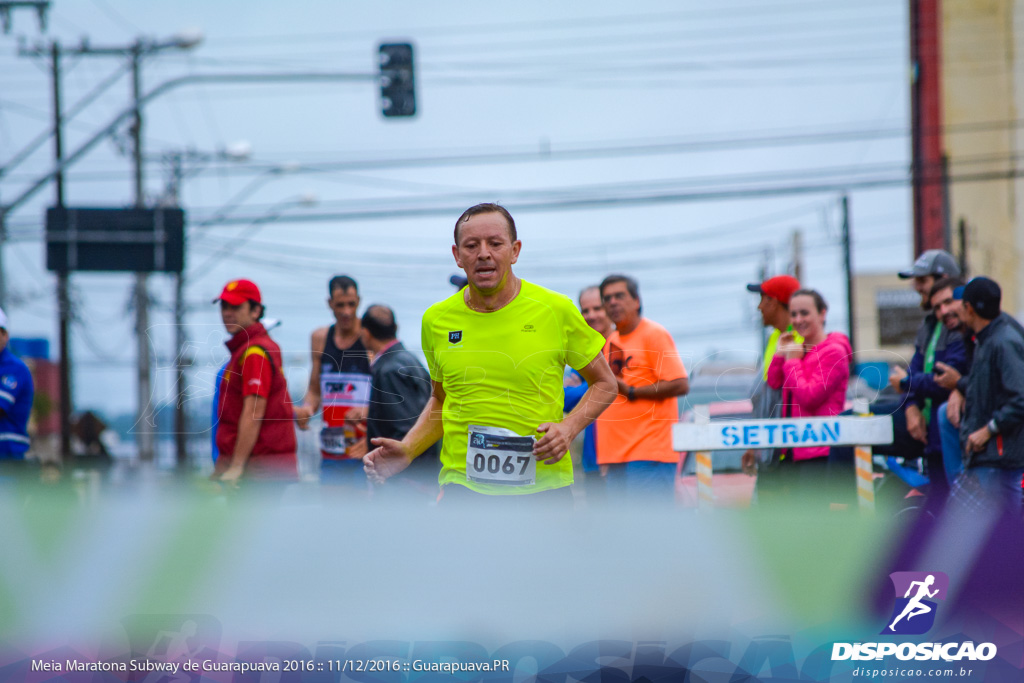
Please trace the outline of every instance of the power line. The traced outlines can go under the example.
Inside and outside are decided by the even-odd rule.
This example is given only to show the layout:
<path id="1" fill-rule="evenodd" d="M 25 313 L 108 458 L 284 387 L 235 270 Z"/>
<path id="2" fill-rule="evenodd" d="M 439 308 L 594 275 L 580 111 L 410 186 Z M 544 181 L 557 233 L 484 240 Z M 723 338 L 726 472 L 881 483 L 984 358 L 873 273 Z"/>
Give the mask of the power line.
<path id="1" fill-rule="evenodd" d="M 789 51 L 800 50 L 809 55 L 805 50 L 822 46 L 832 49 L 851 43 L 859 48 L 883 46 L 897 50 L 905 40 L 905 34 L 899 25 L 892 25 L 893 33 L 884 39 L 876 23 L 866 22 L 862 25 L 804 25 L 805 31 L 789 22 L 770 32 L 763 26 L 751 27 L 748 33 L 730 23 L 727 31 L 699 29 L 689 32 L 677 30 L 635 34 L 619 33 L 568 37 L 564 35 L 513 42 L 492 39 L 485 44 L 425 42 L 423 65 L 431 66 L 438 57 L 481 55 L 504 57 L 542 56 L 546 64 L 563 64 L 567 60 L 629 56 L 617 48 L 628 48 L 642 55 L 664 55 L 666 46 L 673 48 L 673 55 L 679 56 L 690 51 L 705 58 L 713 56 L 718 52 L 733 57 L 776 47 Z M 311 63 L 325 59 L 366 59 L 365 50 L 362 45 L 342 46 L 323 52 L 267 53 L 261 43 L 260 64 L 285 63 L 293 66 L 297 63 Z M 222 60 L 226 63 L 243 63 L 239 57 L 205 57 L 196 58 L 201 62 Z"/>
<path id="2" fill-rule="evenodd" d="M 121 14 L 114 9 L 104 0 L 90 0 L 109 20 L 131 36 L 144 35 L 145 31 L 127 19 Z"/>
<path id="3" fill-rule="evenodd" d="M 714 188 L 695 190 L 679 190 L 668 188 L 659 192 L 616 195 L 605 194 L 609 188 L 603 187 L 599 193 L 564 196 L 566 191 L 530 191 L 510 193 L 512 199 L 505 204 L 516 211 L 562 210 L 574 209 L 593 210 L 614 206 L 645 205 L 667 203 L 779 197 L 806 194 L 822 194 L 839 193 L 855 189 L 867 190 L 906 186 L 912 181 L 908 172 L 893 175 L 862 178 L 842 178 L 832 181 L 813 182 L 783 185 L 768 185 L 734 188 Z M 341 209 L 332 213 L 310 213 L 294 217 L 291 222 L 347 221 L 417 217 L 435 215 L 450 215 L 478 197 L 452 196 L 434 198 L 439 204 L 414 206 L 415 202 L 422 202 L 422 197 L 387 199 L 390 208 L 378 209 L 360 206 L 356 203 L 349 209 Z M 926 184 L 947 182 L 960 183 L 1002 181 L 1024 176 L 1024 168 L 1001 171 L 953 174 L 946 179 L 936 172 L 933 177 L 926 176 L 921 181 Z M 253 218 L 245 216 L 225 218 L 224 225 L 252 222 Z M 583 191 L 592 188 L 574 188 Z"/>
<path id="4" fill-rule="evenodd" d="M 662 26 L 671 21 L 691 21 L 705 17 L 717 18 L 754 17 L 765 14 L 772 16 L 784 16 L 788 11 L 820 12 L 830 15 L 843 14 L 853 11 L 862 16 L 865 9 L 875 5 L 885 8 L 892 7 L 890 0 L 863 1 L 847 6 L 836 6 L 813 1 L 809 2 L 766 5 L 762 3 L 735 6 L 719 5 L 715 10 L 661 12 L 645 14 L 635 13 L 599 16 L 573 17 L 571 21 L 552 18 L 537 21 L 531 20 L 425 26 L 420 25 L 410 30 L 420 37 L 454 35 L 458 37 L 524 32 L 534 35 L 539 32 L 552 31 L 564 32 L 609 27 L 620 28 L 625 26 L 651 24 Z M 304 44 L 317 39 L 328 41 L 360 40 L 377 37 L 376 32 L 365 30 L 354 30 L 311 34 L 284 34 L 237 37 L 222 37 L 210 42 L 215 45 L 241 45 L 250 44 L 265 45 L 283 42 Z M 400 31 L 403 27 L 395 26 L 391 30 Z M 759 30 L 766 30 L 762 21 Z"/>
<path id="5" fill-rule="evenodd" d="M 336 161 L 305 162 L 295 169 L 295 173 L 324 173 L 333 171 L 408 168 L 428 166 L 491 164 L 545 161 L 568 161 L 629 156 L 662 155 L 691 152 L 824 143 L 838 143 L 908 137 L 910 132 L 904 127 L 880 127 L 838 131 L 824 131 L 799 134 L 782 131 L 733 138 L 635 141 L 624 141 L 601 146 L 572 146 L 492 150 L 451 155 L 392 158 L 384 157 Z M 943 127 L 942 131 L 926 130 L 923 135 L 961 135 L 1010 130 L 1024 126 L 1024 120 L 1008 120 L 955 124 Z M 248 164 L 211 164 L 200 172 L 213 172 L 224 175 L 246 175 L 263 172 L 278 167 L 280 163 L 267 161 Z M 956 158 L 951 161 L 953 166 L 989 162 L 1019 160 L 1020 154 L 1010 153 Z M 117 180 L 125 177 L 126 171 L 93 171 L 71 175 L 75 179 L 81 181 Z M 14 174 L 9 177 L 13 181 L 23 181 L 36 176 Z M 397 181 L 381 180 L 382 184 Z"/>
<path id="6" fill-rule="evenodd" d="M 357 170 L 476 164 L 486 165 L 542 161 L 582 160 L 628 156 L 660 155 L 687 152 L 793 146 L 908 137 L 910 132 L 905 126 L 888 128 L 854 129 L 842 131 L 756 133 L 748 136 L 681 140 L 624 142 L 597 146 L 552 146 L 498 150 L 468 151 L 456 154 L 362 159 L 347 161 L 303 163 L 297 171 L 315 172 L 320 171 Z M 262 165 L 252 164 L 242 167 L 248 172 L 264 171 L 280 166 L 274 162 Z M 1014 126 L 1024 125 L 1024 121 L 1015 121 Z M 218 165 L 210 169 L 221 169 Z"/>
<path id="7" fill-rule="evenodd" d="M 131 69 L 127 66 L 122 65 L 92 89 L 81 99 L 77 102 L 67 111 L 62 113 L 62 122 L 66 124 L 71 123 L 71 119 L 80 113 L 91 104 L 105 91 Z M 48 129 L 35 138 L 16 154 L 0 168 L 0 177 L 8 175 L 11 169 L 20 164 L 42 145 L 54 135 L 52 129 Z M 47 113 L 47 121 L 51 115 Z M 93 126 L 88 126 L 91 131 Z"/>
<path id="8" fill-rule="evenodd" d="M 539 254 L 543 261 L 564 263 L 587 254 L 600 253 L 587 258 L 604 261 L 612 249 L 617 255 L 633 249 L 637 250 L 654 247 L 662 250 L 675 244 L 684 244 L 689 247 L 703 238 L 719 238 L 744 232 L 756 228 L 763 229 L 784 221 L 790 221 L 793 217 L 821 211 L 833 202 L 816 202 L 731 222 L 707 226 L 702 228 L 640 238 L 619 239 L 597 241 L 591 240 L 539 248 L 530 248 L 523 261 L 536 263 Z M 333 251 L 337 251 L 337 256 L 329 256 L 332 263 L 351 259 L 360 262 L 370 262 L 375 257 L 385 258 L 388 264 L 394 264 L 396 260 L 412 259 L 429 263 L 435 261 L 451 266 L 450 256 L 439 254 L 436 250 L 413 252 L 405 252 L 393 250 L 365 250 L 353 249 L 347 246 L 332 250 L 325 245 L 317 248 L 317 254 Z M 307 258 L 312 250 L 286 243 L 257 240 L 250 244 L 265 253 L 270 252 L 281 255 L 297 255 Z M 210 238 L 213 244 L 228 247 L 237 241 L 231 238 Z"/>
<path id="9" fill-rule="evenodd" d="M 596 72 L 603 77 L 614 77 L 618 74 L 631 75 L 675 71 L 705 75 L 711 72 L 734 69 L 776 69 L 782 67 L 790 69 L 817 69 L 822 64 L 837 65 L 861 66 L 870 61 L 883 61 L 888 63 L 892 61 L 891 55 L 847 53 L 803 54 L 790 57 L 768 57 L 720 60 L 704 59 L 679 59 L 665 60 L 663 54 L 656 54 L 659 59 L 633 63 L 602 63 L 601 59 L 609 56 L 601 53 L 580 56 L 584 61 L 578 64 L 562 62 L 553 64 L 548 60 L 530 62 L 521 59 L 501 60 L 479 60 L 456 62 L 426 63 L 423 68 L 455 68 L 470 72 L 524 71 L 524 67 L 534 66 L 546 73 L 557 73 L 560 77 L 573 76 L 589 72 Z"/>

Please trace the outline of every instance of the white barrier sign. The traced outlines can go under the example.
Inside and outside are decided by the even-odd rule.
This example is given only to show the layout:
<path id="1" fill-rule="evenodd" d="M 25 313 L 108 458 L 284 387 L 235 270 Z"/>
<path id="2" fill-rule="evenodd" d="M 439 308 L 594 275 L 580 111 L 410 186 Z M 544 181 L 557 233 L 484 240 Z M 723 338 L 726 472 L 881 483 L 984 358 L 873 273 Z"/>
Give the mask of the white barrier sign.
<path id="1" fill-rule="evenodd" d="M 886 415 L 865 417 L 851 416 L 820 418 L 804 418 L 752 420 L 723 420 L 704 424 L 680 423 L 673 426 L 673 449 L 679 451 L 744 450 L 752 448 L 791 448 L 795 447 L 877 445 L 893 443 L 893 430 L 891 417 Z"/>

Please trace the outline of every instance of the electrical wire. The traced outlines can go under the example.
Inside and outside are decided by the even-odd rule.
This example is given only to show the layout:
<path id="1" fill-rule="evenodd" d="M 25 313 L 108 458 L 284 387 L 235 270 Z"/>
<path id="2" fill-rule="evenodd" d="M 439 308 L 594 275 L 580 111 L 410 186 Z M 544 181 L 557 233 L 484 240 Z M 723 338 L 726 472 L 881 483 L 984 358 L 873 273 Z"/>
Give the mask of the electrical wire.
<path id="1" fill-rule="evenodd" d="M 662 26 L 674 21 L 690 22 L 707 16 L 715 19 L 740 17 L 753 19 L 758 16 L 780 17 L 791 11 L 798 11 L 804 16 L 816 12 L 835 22 L 835 15 L 855 12 L 861 17 L 869 7 L 891 8 L 893 4 L 888 0 L 865 0 L 845 6 L 817 2 L 789 3 L 756 3 L 745 5 L 717 5 L 715 9 L 700 11 L 680 10 L 664 12 L 618 14 L 599 16 L 574 16 L 571 21 L 548 18 L 543 20 L 495 21 L 484 23 L 416 26 L 415 33 L 420 36 L 492 36 L 507 33 L 525 32 L 531 35 L 549 31 L 570 32 L 595 28 L 621 28 L 627 26 L 651 24 Z M 270 34 L 238 36 L 221 36 L 210 42 L 217 45 L 264 45 L 300 43 L 305 44 L 318 40 L 335 42 L 378 38 L 376 31 L 352 30 L 318 33 L 296 34 Z M 399 32 L 401 27 L 396 26 L 391 30 Z"/>
<path id="2" fill-rule="evenodd" d="M 370 158 L 345 161 L 305 162 L 295 169 L 295 173 L 324 173 L 332 171 L 363 169 L 407 168 L 424 166 L 469 165 L 490 165 L 504 163 L 535 161 L 551 162 L 590 159 L 609 159 L 633 156 L 659 155 L 716 150 L 736 150 L 775 146 L 825 144 L 909 137 L 909 129 L 880 127 L 873 129 L 852 129 L 845 131 L 827 131 L 798 134 L 779 133 L 730 138 L 710 138 L 704 141 L 693 140 L 673 141 L 628 141 L 593 147 L 565 146 L 544 149 L 496 150 L 477 153 L 466 152 L 444 156 L 412 156 L 404 158 Z M 956 124 L 944 127 L 941 134 L 949 136 L 1013 130 L 1024 126 L 1024 120 Z M 257 162 L 247 164 L 212 163 L 198 174 L 210 171 L 229 175 L 246 175 L 263 172 L 281 166 L 276 162 Z M 1005 153 L 953 158 L 951 166 L 1003 161 L 1018 161 L 1021 155 L 1016 153 Z M 66 177 L 85 182 L 123 179 L 130 176 L 127 171 L 95 171 L 70 174 Z M 14 174 L 9 177 L 15 182 L 35 179 L 31 174 Z M 927 130 L 922 132 L 925 137 L 935 135 L 935 131 Z"/>
<path id="3" fill-rule="evenodd" d="M 122 14 L 118 12 L 104 0 L 91 0 L 93 5 L 114 24 L 115 24 L 128 35 L 132 37 L 147 33 L 138 26 L 125 18 Z"/>

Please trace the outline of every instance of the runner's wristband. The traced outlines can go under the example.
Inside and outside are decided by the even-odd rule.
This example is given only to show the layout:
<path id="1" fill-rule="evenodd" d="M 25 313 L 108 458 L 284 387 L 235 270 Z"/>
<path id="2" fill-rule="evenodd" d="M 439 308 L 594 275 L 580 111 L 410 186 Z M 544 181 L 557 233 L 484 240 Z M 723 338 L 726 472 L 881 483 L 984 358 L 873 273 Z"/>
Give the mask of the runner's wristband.
<path id="1" fill-rule="evenodd" d="M 999 434 L 999 429 L 997 423 L 993 417 L 986 425 L 989 430 L 992 434 Z"/>
<path id="2" fill-rule="evenodd" d="M 627 396 L 629 402 L 630 401 L 631 402 L 635 400 L 635 387 L 630 385 Z"/>

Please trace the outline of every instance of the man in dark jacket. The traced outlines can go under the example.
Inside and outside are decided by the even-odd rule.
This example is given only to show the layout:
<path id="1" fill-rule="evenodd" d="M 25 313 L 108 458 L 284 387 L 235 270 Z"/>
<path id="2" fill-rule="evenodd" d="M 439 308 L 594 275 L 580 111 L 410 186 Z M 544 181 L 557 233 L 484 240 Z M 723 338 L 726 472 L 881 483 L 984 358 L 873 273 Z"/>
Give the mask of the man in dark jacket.
<path id="1" fill-rule="evenodd" d="M 431 394 L 431 383 L 428 371 L 397 339 L 397 325 L 393 311 L 385 305 L 372 305 L 366 311 L 361 319 L 362 342 L 373 355 L 371 366 L 371 387 L 367 417 L 367 435 L 368 451 L 373 449 L 373 439 L 382 438 L 401 440 L 417 421 Z M 393 479 L 396 484 L 399 480 L 413 482 L 419 489 L 428 489 L 436 494 L 439 469 L 440 441 L 418 456 L 409 467 Z"/>
<path id="2" fill-rule="evenodd" d="M 907 402 L 905 410 L 908 431 L 913 438 L 925 444 L 924 453 L 931 482 L 930 496 L 945 498 L 949 486 L 942 460 L 942 451 L 938 410 L 949 399 L 950 391 L 935 379 L 939 371 L 966 374 L 969 366 L 959 318 L 955 315 L 941 316 L 933 304 L 918 334 L 914 354 L 909 367 L 909 372 L 902 385 L 907 391 Z M 934 283 L 928 301 L 952 299 L 953 290 L 963 283 L 958 278 L 944 277 Z"/>
<path id="3" fill-rule="evenodd" d="M 944 461 L 948 479 L 952 482 L 963 468 L 963 460 L 959 434 L 968 382 L 968 377 L 973 360 L 976 343 L 974 331 L 962 323 L 962 298 L 964 287 L 959 285 L 951 293 L 948 289 L 940 290 L 937 284 L 933 290 L 934 294 L 932 300 L 933 307 L 945 324 L 952 324 L 951 319 L 958 321 L 966 353 L 966 371 L 959 371 L 940 362 L 935 363 L 935 382 L 950 391 L 948 402 L 939 408 L 939 417 Z M 1007 316 L 1005 321 L 1024 338 L 1024 327 L 1014 317 Z"/>
<path id="4" fill-rule="evenodd" d="M 1008 315 L 1000 311 L 1001 291 L 997 283 L 987 278 L 979 277 L 970 281 L 963 289 L 963 323 L 975 332 L 977 344 L 967 384 L 966 404 L 960 432 L 965 456 L 966 469 L 955 482 L 954 499 L 960 506 L 972 507 L 995 504 L 1004 506 L 1013 514 L 1019 516 L 1022 505 L 1022 478 L 1024 474 L 1024 336 L 1010 323 Z"/>
<path id="5" fill-rule="evenodd" d="M 872 405 L 872 413 L 893 415 L 895 441 L 890 453 L 907 458 L 925 457 L 930 481 L 929 497 L 938 502 L 946 498 L 949 488 L 942 459 L 942 450 L 936 413 L 940 404 L 948 399 L 949 391 L 936 383 L 934 378 L 935 366 L 940 363 L 962 372 L 966 370 L 966 352 L 959 332 L 940 321 L 931 305 L 931 290 L 939 280 L 960 275 L 959 267 L 952 255 L 942 250 L 929 250 L 922 253 L 909 270 L 898 273 L 900 278 L 912 280 L 914 289 L 921 295 L 921 307 L 927 313 L 918 330 L 914 346 L 914 354 L 907 370 L 896 366 L 890 376 L 890 383 L 897 392 L 907 394 L 901 411 L 891 406 Z M 875 449 L 889 454 L 889 450 Z"/>

